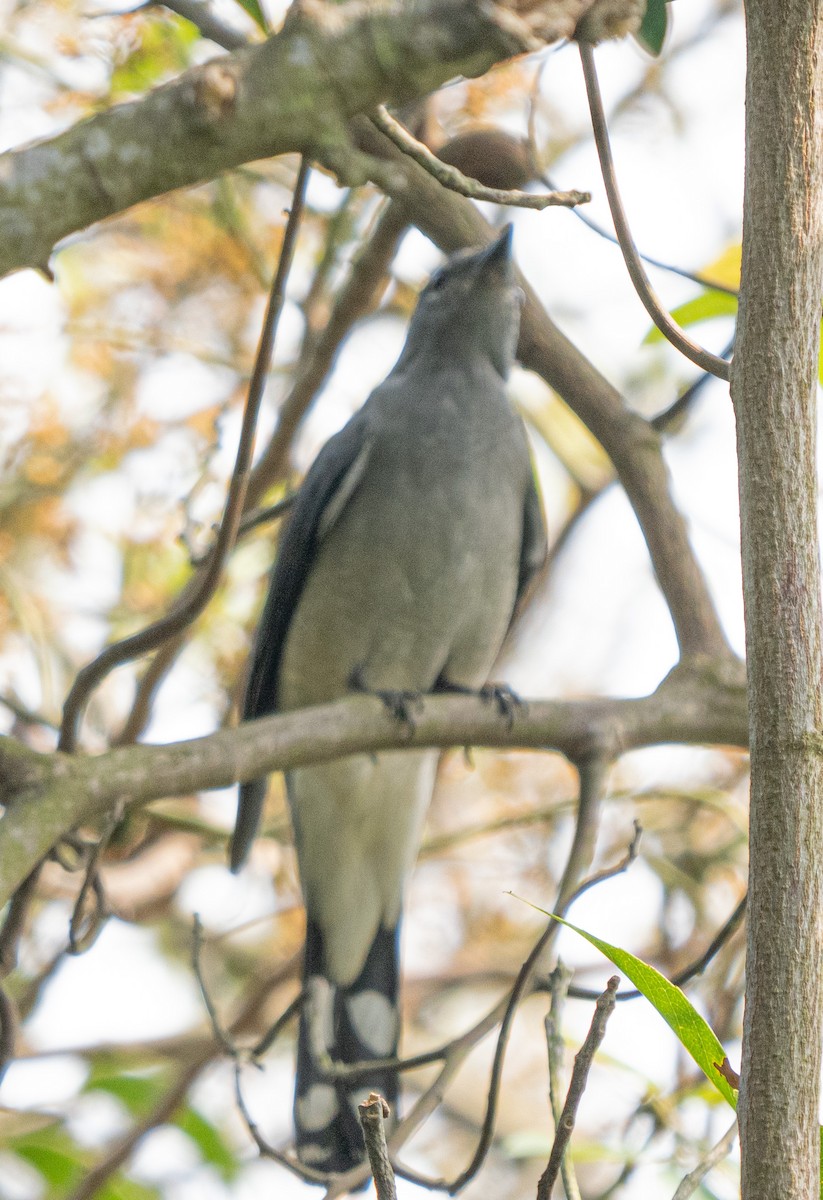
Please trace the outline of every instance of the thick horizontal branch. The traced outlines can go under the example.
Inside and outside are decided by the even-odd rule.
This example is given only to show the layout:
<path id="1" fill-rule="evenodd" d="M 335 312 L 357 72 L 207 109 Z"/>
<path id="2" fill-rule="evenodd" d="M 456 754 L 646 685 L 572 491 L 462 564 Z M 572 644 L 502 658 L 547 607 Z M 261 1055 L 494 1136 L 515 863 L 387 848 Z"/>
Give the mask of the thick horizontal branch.
<path id="1" fill-rule="evenodd" d="M 505 3 L 480 3 L 476 0 L 380 0 L 330 5 L 309 1 L 293 6 L 281 32 L 261 45 L 244 48 L 193 69 L 134 102 L 121 104 L 79 123 L 55 137 L 0 156 L 0 274 L 26 266 L 44 267 L 55 244 L 62 238 L 147 198 L 207 181 L 240 164 L 294 150 L 330 164 L 350 182 L 364 182 L 369 173 L 347 137 L 346 121 L 381 104 L 397 105 L 427 95 L 455 76 L 477 76 L 502 60 L 573 33 L 579 17 L 591 7 L 594 0 L 542 0 L 538 14 L 519 15 Z"/>
<path id="2" fill-rule="evenodd" d="M 461 745 L 558 750 L 576 763 L 596 755 L 610 759 L 632 748 L 663 743 L 745 745 L 747 737 L 745 689 L 739 664 L 723 662 L 696 668 L 677 667 L 652 696 L 638 699 L 601 699 L 577 702 L 532 701 L 516 709 L 511 726 L 494 705 L 472 696 L 426 696 L 414 712 L 414 728 L 397 722 L 376 697 L 356 696 L 327 705 L 263 719 L 197 739 L 163 746 L 143 745 L 119 748 L 93 758 L 36 754 L 7 739 L 0 740 L 0 772 L 8 806 L 0 825 L 0 904 L 4 904 L 35 863 L 72 827 L 100 818 L 121 800 L 132 804 L 193 791 L 225 787 L 276 770 L 284 770 L 357 752 Z M 19 790 L 9 786 L 4 769 L 9 762 Z"/>

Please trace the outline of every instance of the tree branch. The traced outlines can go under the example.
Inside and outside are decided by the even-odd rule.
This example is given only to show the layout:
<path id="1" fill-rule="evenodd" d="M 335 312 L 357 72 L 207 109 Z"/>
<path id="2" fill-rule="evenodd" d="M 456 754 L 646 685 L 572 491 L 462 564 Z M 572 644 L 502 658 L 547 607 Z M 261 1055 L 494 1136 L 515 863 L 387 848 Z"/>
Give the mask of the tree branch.
<path id="1" fill-rule="evenodd" d="M 633 240 L 618 189 L 605 117 L 594 60 L 593 46 L 581 41 L 579 48 L 588 97 L 594 136 L 615 230 L 628 272 L 637 294 L 654 323 L 672 345 L 703 370 L 725 381 L 729 380 L 729 364 L 724 359 L 705 350 L 690 339 L 665 309 L 650 283 Z"/>
<path id="2" fill-rule="evenodd" d="M 331 6 L 308 2 L 293 7 L 280 33 L 266 41 L 201 65 L 136 101 L 112 107 L 51 138 L 0 156 L 0 272 L 46 265 L 55 244 L 68 235 L 153 196 L 201 183 L 245 162 L 294 151 L 333 165 L 355 183 L 368 179 L 367 163 L 351 147 L 345 125 L 353 115 L 373 110 L 380 103 L 401 104 L 428 94 L 455 76 L 479 76 L 496 63 L 572 33 L 579 17 L 592 6 L 592 0 L 544 0 L 536 21 L 503 3 L 478 4 L 473 0 L 415 0 L 402 4 L 387 0 Z"/>
<path id="3" fill-rule="evenodd" d="M 743 1050 L 739 1110 L 743 1198 L 790 1196 L 795 1200 L 818 1200 L 820 1183 L 819 1107 L 823 981 L 823 760 L 817 738 L 823 722 L 820 572 L 817 475 L 817 372 L 823 267 L 823 2 L 751 0 L 747 3 L 746 164 L 740 310 L 736 353 L 732 365 L 732 392 L 737 424 L 744 604 L 750 700 L 751 772 L 748 932 Z"/>
<path id="4" fill-rule="evenodd" d="M 116 666 L 155 649 L 164 642 L 178 637 L 204 609 L 218 587 L 225 563 L 234 545 L 244 509 L 250 476 L 256 426 L 271 362 L 279 319 L 285 300 L 285 287 L 294 254 L 310 166 L 304 157 L 298 173 L 277 267 L 274 273 L 246 401 L 236 456 L 222 520 L 216 540 L 190 587 L 183 590 L 166 614 L 139 632 L 107 647 L 78 673 L 64 706 L 58 749 L 70 753 L 75 750 L 83 711 L 93 690 Z"/>
<path id="5" fill-rule="evenodd" d="M 531 701 L 516 711 L 511 727 L 495 708 L 472 696 L 424 697 L 413 728 L 398 725 L 378 699 L 356 696 L 312 709 L 265 718 L 203 737 L 170 745 L 120 747 L 94 758 L 39 754 L 7 738 L 0 740 L 0 788 L 9 807 L 0 823 L 0 904 L 4 903 L 34 865 L 71 828 L 104 815 L 121 796 L 131 804 L 207 788 L 219 788 L 272 771 L 333 759 L 347 754 L 403 747 L 415 748 L 463 745 L 556 749 L 576 762 L 597 755 L 612 757 L 637 746 L 670 742 L 746 745 L 746 699 L 741 674 L 734 663 L 702 669 L 676 668 L 652 696 L 639 699 L 598 699 L 585 702 Z M 3 774 L 7 761 L 18 772 Z"/>
<path id="6" fill-rule="evenodd" d="M 537 1200 L 549 1200 L 574 1126 L 578 1107 L 587 1083 L 588 1074 L 596 1052 L 604 1036 L 607 1022 L 615 1006 L 615 995 L 619 982 L 619 976 L 612 976 L 603 994 L 598 998 L 590 1029 L 582 1046 L 575 1058 L 575 1064 L 564 1107 L 558 1124 L 547 1167 L 539 1181 L 537 1191 Z"/>
<path id="7" fill-rule="evenodd" d="M 591 193 L 578 191 L 553 191 L 546 194 L 529 193 L 518 189 L 505 189 L 489 187 L 466 175 L 431 152 L 426 145 L 419 141 L 381 105 L 372 116 L 373 123 L 401 150 L 426 170 L 443 186 L 464 196 L 501 205 L 527 208 L 540 211 L 550 206 L 560 206 L 573 207 L 591 200 Z"/>

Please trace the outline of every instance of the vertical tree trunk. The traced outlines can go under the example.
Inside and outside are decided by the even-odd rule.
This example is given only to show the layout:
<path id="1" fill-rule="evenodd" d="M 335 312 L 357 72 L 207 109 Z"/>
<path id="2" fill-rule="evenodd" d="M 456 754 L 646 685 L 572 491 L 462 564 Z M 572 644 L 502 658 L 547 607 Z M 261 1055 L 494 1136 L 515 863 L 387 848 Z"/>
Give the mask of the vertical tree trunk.
<path id="1" fill-rule="evenodd" d="M 752 764 L 748 954 L 740 1116 L 743 1200 L 816 1200 L 818 1196 L 818 1100 L 823 1012 L 823 754 L 821 750 L 821 646 L 816 464 L 816 379 L 823 278 L 823 88 L 823 0 L 747 0 L 746 181 L 740 321 L 731 381 L 737 421 Z"/>

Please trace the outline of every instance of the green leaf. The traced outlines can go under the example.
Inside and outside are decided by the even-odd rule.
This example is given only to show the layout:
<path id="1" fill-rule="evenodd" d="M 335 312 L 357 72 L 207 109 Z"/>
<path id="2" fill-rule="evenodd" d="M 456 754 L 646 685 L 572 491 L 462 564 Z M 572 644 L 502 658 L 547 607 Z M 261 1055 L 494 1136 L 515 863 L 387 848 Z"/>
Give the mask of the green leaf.
<path id="1" fill-rule="evenodd" d="M 672 1029 L 681 1043 L 714 1086 L 732 1107 L 736 1108 L 735 1092 L 719 1069 L 725 1061 L 725 1052 L 715 1033 L 686 997 L 683 992 L 652 967 L 628 952 L 612 945 L 551 913 L 544 914 L 576 932 L 603 953 L 634 985 L 644 995 Z"/>
<path id="2" fill-rule="evenodd" d="M 50 1194 L 56 1190 L 73 1188 L 85 1174 L 86 1168 L 80 1149 L 69 1139 L 62 1128 L 54 1128 L 13 1140 L 7 1145 L 16 1155 L 28 1163 L 39 1173 L 49 1186 Z"/>
<path id="3" fill-rule="evenodd" d="M 225 1180 L 230 1181 L 238 1175 L 239 1163 L 236 1156 L 231 1151 L 215 1126 L 194 1109 L 187 1105 L 175 1119 L 174 1123 L 197 1145 L 205 1162 L 214 1166 Z"/>
<path id="4" fill-rule="evenodd" d="M 113 97 L 142 93 L 159 82 L 179 73 L 191 64 L 190 50 L 200 37 L 197 29 L 189 22 L 170 14 L 163 14 L 156 19 L 146 21 L 135 27 L 136 43 L 130 53 L 114 67 L 110 85 Z"/>
<path id="5" fill-rule="evenodd" d="M 662 50 L 668 27 L 668 17 L 667 0 L 648 0 L 646 10 L 640 28 L 635 36 L 641 46 L 654 56 L 658 56 Z"/>
<path id="6" fill-rule="evenodd" d="M 105 1184 L 102 1188 L 95 1192 L 95 1200 L 159 1200 L 161 1194 L 158 1189 L 144 1185 L 120 1175 L 116 1175 Z"/>
<path id="7" fill-rule="evenodd" d="M 711 289 L 673 309 L 670 316 L 683 328 L 704 321 L 736 314 L 738 305 L 737 297 Z M 644 343 L 649 344 L 666 340 L 664 335 L 653 325 L 644 339 Z"/>
<path id="8" fill-rule="evenodd" d="M 264 14 L 260 5 L 259 0 L 234 0 L 255 22 L 263 32 L 268 33 L 268 25 Z"/>
<path id="9" fill-rule="evenodd" d="M 164 1094 L 165 1081 L 162 1073 L 142 1074 L 123 1072 L 111 1074 L 93 1071 L 83 1088 L 85 1092 L 101 1091 L 113 1096 L 121 1101 L 132 1116 L 141 1117 L 148 1113 Z"/>

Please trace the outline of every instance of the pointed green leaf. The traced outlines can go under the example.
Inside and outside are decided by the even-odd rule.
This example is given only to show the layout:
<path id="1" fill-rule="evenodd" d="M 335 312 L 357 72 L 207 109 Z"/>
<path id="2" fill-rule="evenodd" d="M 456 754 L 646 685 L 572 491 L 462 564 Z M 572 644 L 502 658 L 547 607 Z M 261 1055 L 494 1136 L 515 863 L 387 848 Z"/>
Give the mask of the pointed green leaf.
<path id="1" fill-rule="evenodd" d="M 225 1180 L 230 1181 L 238 1175 L 239 1165 L 237 1157 L 232 1153 L 217 1128 L 193 1108 L 186 1106 L 175 1119 L 175 1124 L 194 1141 L 201 1153 L 204 1161 L 214 1166 Z"/>
<path id="2" fill-rule="evenodd" d="M 266 19 L 260 4 L 258 0 L 234 0 L 255 22 L 263 32 L 268 32 L 268 27 Z"/>
<path id="3" fill-rule="evenodd" d="M 732 1107 L 736 1108 L 736 1093 L 720 1070 L 725 1060 L 725 1051 L 711 1028 L 686 997 L 683 992 L 652 967 L 627 951 L 620 949 L 551 913 L 544 913 L 577 933 L 598 949 L 621 971 L 648 1000 L 673 1030 L 678 1039 L 707 1077 Z"/>
<path id="4" fill-rule="evenodd" d="M 125 1072 L 111 1073 L 103 1073 L 93 1072 L 82 1089 L 87 1092 L 101 1091 L 118 1098 L 132 1115 L 139 1117 L 149 1112 L 163 1095 L 165 1081 L 162 1073 L 142 1074 Z"/>
<path id="5" fill-rule="evenodd" d="M 99 1190 L 95 1192 L 95 1200 L 159 1200 L 160 1194 L 158 1189 L 141 1184 L 122 1175 L 118 1174 L 111 1179 Z"/>
<path id="6" fill-rule="evenodd" d="M 49 1194 L 76 1186 L 86 1170 L 81 1151 L 66 1134 L 62 1127 L 53 1128 L 14 1139 L 8 1144 L 8 1148 L 35 1169 L 49 1185 Z"/>
<path id="7" fill-rule="evenodd" d="M 659 56 L 664 43 L 668 25 L 668 12 L 666 0 L 648 0 L 646 10 L 640 28 L 635 36 L 640 44 L 651 54 L 655 56 Z"/>

